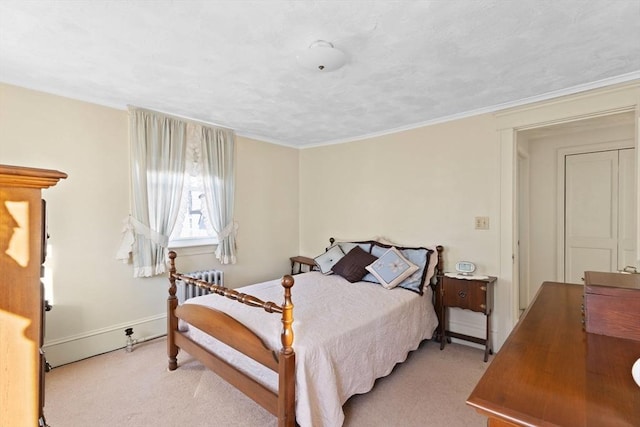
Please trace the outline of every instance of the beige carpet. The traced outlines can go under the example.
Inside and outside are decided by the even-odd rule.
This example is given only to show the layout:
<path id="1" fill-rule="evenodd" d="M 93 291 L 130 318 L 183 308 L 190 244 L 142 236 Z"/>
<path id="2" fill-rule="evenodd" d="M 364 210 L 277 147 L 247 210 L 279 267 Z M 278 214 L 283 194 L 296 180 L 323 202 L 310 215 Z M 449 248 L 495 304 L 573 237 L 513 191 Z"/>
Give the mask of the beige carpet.
<path id="1" fill-rule="evenodd" d="M 56 368 L 46 374 L 45 415 L 50 427 L 119 427 L 123 426 L 186 427 L 213 426 L 277 426 L 276 418 L 205 368 L 184 352 L 179 355 L 179 369 L 173 372 L 167 371 L 166 340 L 162 338 L 136 345 L 132 354 L 119 350 Z M 481 350 L 458 344 L 450 344 L 441 352 L 437 343 L 425 341 L 403 364 L 397 365 L 390 375 L 377 381 L 372 391 L 366 394 L 353 396 L 344 406 L 347 427 L 436 426 L 485 426 L 487 421 L 464 402 L 486 368 Z"/>

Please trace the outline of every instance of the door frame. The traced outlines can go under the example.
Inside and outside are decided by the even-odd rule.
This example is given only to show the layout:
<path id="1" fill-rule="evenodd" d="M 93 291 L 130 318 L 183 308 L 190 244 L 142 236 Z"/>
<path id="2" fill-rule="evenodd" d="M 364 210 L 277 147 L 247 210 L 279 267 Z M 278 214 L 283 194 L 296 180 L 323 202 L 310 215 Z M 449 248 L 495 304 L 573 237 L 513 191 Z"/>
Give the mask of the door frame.
<path id="1" fill-rule="evenodd" d="M 530 189 L 530 158 L 529 153 L 524 151 L 520 145 L 518 145 L 517 154 L 518 163 L 517 168 L 518 185 L 517 201 L 518 214 L 517 223 L 517 242 L 518 256 L 515 258 L 519 260 L 518 271 L 518 279 L 517 296 L 520 312 L 526 309 L 530 303 L 530 248 L 531 244 L 530 235 L 530 200 L 531 196 Z M 521 278 L 526 278 L 526 282 L 522 283 Z M 523 304 L 523 294 L 525 302 L 527 303 Z"/>
<path id="2" fill-rule="evenodd" d="M 570 95 L 549 101 L 543 101 L 525 106 L 508 109 L 496 114 L 497 141 L 500 155 L 500 199 L 499 276 L 500 280 L 496 295 L 496 305 L 502 304 L 509 308 L 503 311 L 504 315 L 496 319 L 497 327 L 497 343 L 500 347 L 517 322 L 519 315 L 517 242 L 518 213 L 517 206 L 517 132 L 519 131 L 601 116 L 632 111 L 635 118 L 636 128 L 634 145 L 639 158 L 638 141 L 640 137 L 640 78 L 630 82 L 611 85 L 601 89 L 596 89 L 576 95 Z M 638 220 L 637 233 L 640 234 L 640 210 L 637 210 Z M 635 179 L 640 182 L 640 172 Z M 640 247 L 640 237 L 637 243 Z"/>
<path id="3" fill-rule="evenodd" d="M 566 211 L 565 207 L 566 187 L 566 178 L 565 174 L 566 170 L 565 159 L 567 155 L 574 155 L 608 151 L 615 151 L 623 149 L 634 149 L 633 140 L 626 139 L 599 143 L 559 148 L 557 152 L 557 214 L 556 218 L 557 230 L 557 261 L 556 280 L 560 282 L 564 282 L 565 266 L 565 217 Z"/>

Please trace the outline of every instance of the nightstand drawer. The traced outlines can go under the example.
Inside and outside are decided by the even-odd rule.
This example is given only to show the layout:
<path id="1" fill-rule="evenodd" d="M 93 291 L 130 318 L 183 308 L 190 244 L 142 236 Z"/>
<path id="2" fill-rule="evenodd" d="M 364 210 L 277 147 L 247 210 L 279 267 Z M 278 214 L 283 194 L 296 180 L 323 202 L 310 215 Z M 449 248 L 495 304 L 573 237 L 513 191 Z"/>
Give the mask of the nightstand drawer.
<path id="1" fill-rule="evenodd" d="M 443 303 L 445 306 L 462 308 L 471 310 L 476 312 L 487 313 L 487 283 L 482 281 L 470 280 L 464 280 L 452 279 L 445 276 L 444 278 Z"/>

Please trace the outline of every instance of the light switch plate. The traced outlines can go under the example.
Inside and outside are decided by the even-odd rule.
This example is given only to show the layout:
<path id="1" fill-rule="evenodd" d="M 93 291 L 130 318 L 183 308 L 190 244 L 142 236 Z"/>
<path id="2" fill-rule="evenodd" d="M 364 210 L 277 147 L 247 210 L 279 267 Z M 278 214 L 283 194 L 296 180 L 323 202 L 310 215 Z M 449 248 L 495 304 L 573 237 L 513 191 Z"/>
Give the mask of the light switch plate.
<path id="1" fill-rule="evenodd" d="M 489 217 L 475 217 L 475 229 L 484 230 L 488 230 L 489 228 Z"/>

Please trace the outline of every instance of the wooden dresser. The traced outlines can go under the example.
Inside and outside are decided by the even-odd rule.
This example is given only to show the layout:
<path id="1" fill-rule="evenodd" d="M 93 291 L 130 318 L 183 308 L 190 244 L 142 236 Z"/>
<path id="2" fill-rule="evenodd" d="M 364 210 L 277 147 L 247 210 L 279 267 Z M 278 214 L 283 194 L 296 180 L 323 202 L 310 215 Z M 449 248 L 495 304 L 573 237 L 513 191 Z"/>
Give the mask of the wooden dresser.
<path id="1" fill-rule="evenodd" d="M 621 273 L 585 271 L 585 285 L 584 312 L 585 328 L 587 332 L 637 340 L 640 341 L 640 274 L 625 274 Z"/>
<path id="2" fill-rule="evenodd" d="M 581 308 L 584 290 L 583 286 L 563 283 L 544 282 L 535 300 L 520 320 L 466 402 L 487 417 L 489 426 L 615 426 L 640 426 L 640 388 L 633 380 L 631 373 L 632 364 L 640 357 L 640 341 L 588 333 L 583 329 Z"/>
<path id="3" fill-rule="evenodd" d="M 44 397 L 43 392 L 43 381 L 44 359 L 41 352 L 43 336 L 43 318 L 44 302 L 40 276 L 44 251 L 45 233 L 41 190 L 56 184 L 59 179 L 66 178 L 66 174 L 58 171 L 0 165 L 0 425 L 15 427 L 32 427 L 45 424 L 43 412 Z"/>

